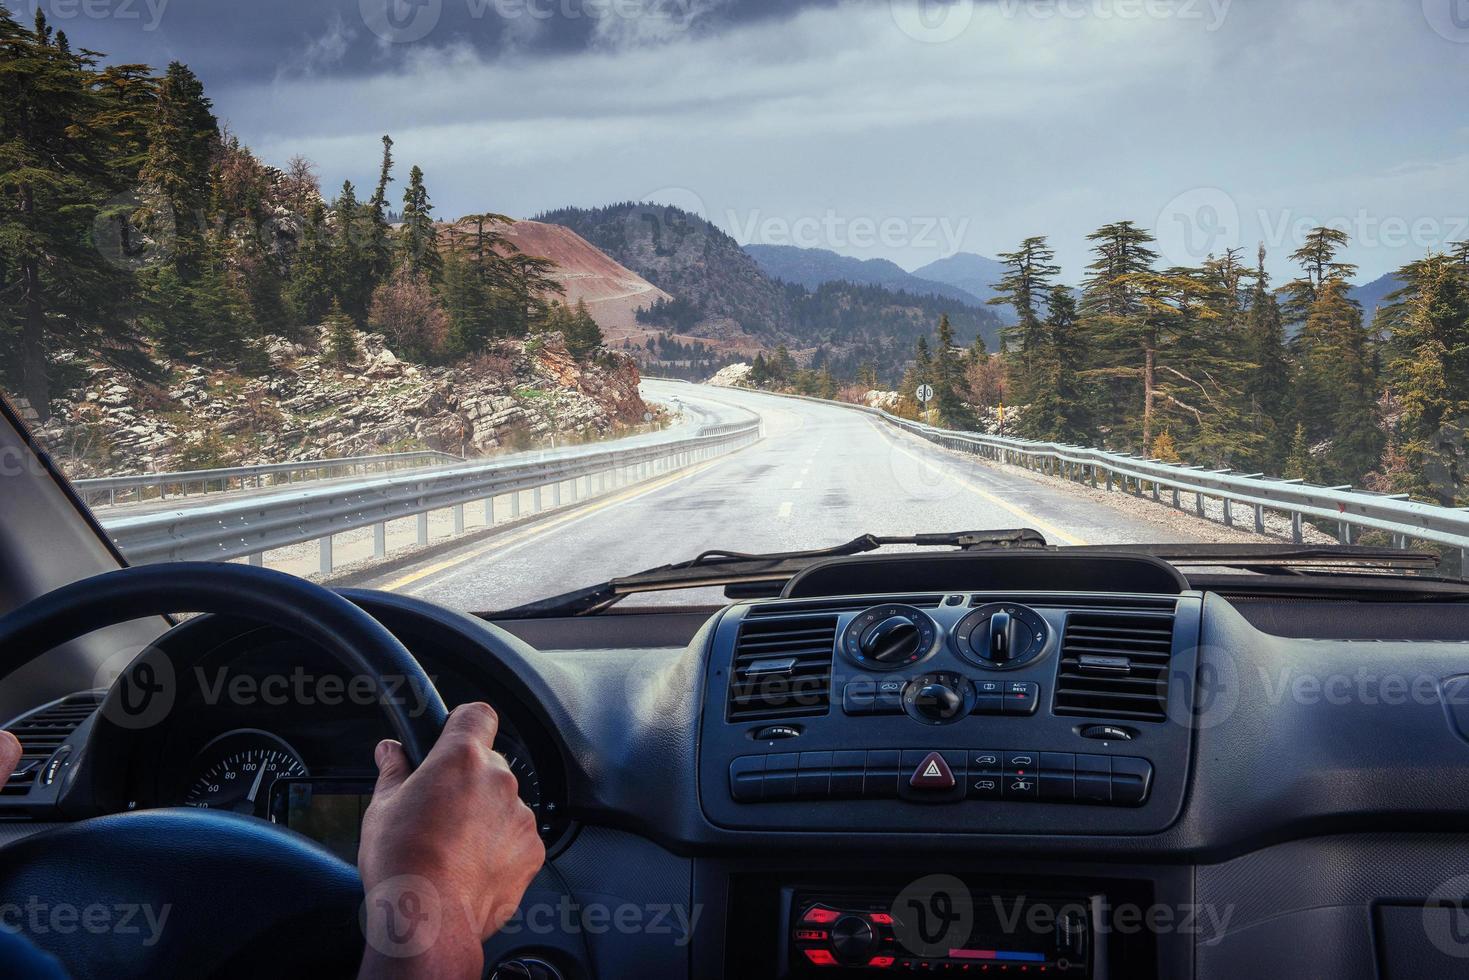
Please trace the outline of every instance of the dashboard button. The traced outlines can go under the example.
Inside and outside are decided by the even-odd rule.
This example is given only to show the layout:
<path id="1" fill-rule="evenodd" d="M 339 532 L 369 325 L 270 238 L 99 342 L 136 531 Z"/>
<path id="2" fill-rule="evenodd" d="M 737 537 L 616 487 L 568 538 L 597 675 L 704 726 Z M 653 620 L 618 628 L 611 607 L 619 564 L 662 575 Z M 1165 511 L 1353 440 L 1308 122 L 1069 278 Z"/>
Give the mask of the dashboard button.
<path id="1" fill-rule="evenodd" d="M 800 752 L 799 767 L 796 786 L 796 795 L 802 799 L 824 799 L 828 797 L 832 762 L 832 753 L 828 751 Z"/>
<path id="2" fill-rule="evenodd" d="M 968 769 L 966 797 L 972 800 L 997 800 L 1001 798 L 1001 782 L 1002 776 L 1001 761 L 1002 753 L 998 750 L 970 750 L 967 754 Z"/>
<path id="3" fill-rule="evenodd" d="M 899 752 L 895 750 L 869 750 L 866 754 L 865 776 L 862 794 L 864 798 L 889 799 L 897 797 L 900 768 Z"/>
<path id="4" fill-rule="evenodd" d="M 1074 755 L 1067 753 L 1055 753 L 1041 752 L 1040 757 L 1039 786 L 1039 799 L 1060 802 L 1069 802 L 1074 800 Z"/>
<path id="5" fill-rule="evenodd" d="M 767 801 L 789 799 L 795 798 L 799 753 L 773 753 L 766 756 L 766 764 L 763 799 Z"/>
<path id="6" fill-rule="evenodd" d="M 998 750 L 980 749 L 982 750 L 970 750 L 967 759 L 969 772 L 982 772 L 998 774 L 1003 770 L 1001 761 L 1003 753 Z"/>
<path id="7" fill-rule="evenodd" d="M 972 714 L 1001 714 L 1005 710 L 1004 695 L 997 693 L 982 693 L 976 695 Z"/>
<path id="8" fill-rule="evenodd" d="M 732 761 L 730 768 L 730 786 L 732 798 L 738 802 L 759 802 L 763 794 L 763 777 L 766 759 L 763 755 L 741 756 Z"/>
<path id="9" fill-rule="evenodd" d="M 1029 715 L 1035 713 L 1039 700 L 1039 685 L 1031 682 L 1008 682 L 1003 697 L 1003 714 Z"/>
<path id="10" fill-rule="evenodd" d="M 832 752 L 832 767 L 830 783 L 830 796 L 834 798 L 848 799 L 859 798 L 863 795 L 863 786 L 866 752 L 862 750 L 845 750 Z"/>
<path id="11" fill-rule="evenodd" d="M 1111 763 L 1109 757 L 1100 755 L 1076 754 L 1076 767 L 1075 792 L 1077 802 L 1098 803 L 1111 803 Z"/>
<path id="12" fill-rule="evenodd" d="M 903 694 L 907 681 L 892 679 L 885 679 L 877 683 L 873 706 L 873 713 L 882 714 L 900 714 L 904 712 L 903 701 Z"/>
<path id="13" fill-rule="evenodd" d="M 1112 804 L 1134 806 L 1142 804 L 1148 795 L 1152 773 L 1152 765 L 1145 759 L 1129 757 L 1112 757 L 1111 762 L 1111 800 Z"/>
<path id="14" fill-rule="evenodd" d="M 874 714 L 874 704 L 876 693 L 876 684 L 869 680 L 860 680 L 846 683 L 843 687 L 843 711 L 850 715 Z"/>
<path id="15" fill-rule="evenodd" d="M 1002 795 L 1005 799 L 1026 800 L 1039 799 L 1039 752 L 1027 750 L 1016 751 L 1012 750 L 1002 753 Z"/>

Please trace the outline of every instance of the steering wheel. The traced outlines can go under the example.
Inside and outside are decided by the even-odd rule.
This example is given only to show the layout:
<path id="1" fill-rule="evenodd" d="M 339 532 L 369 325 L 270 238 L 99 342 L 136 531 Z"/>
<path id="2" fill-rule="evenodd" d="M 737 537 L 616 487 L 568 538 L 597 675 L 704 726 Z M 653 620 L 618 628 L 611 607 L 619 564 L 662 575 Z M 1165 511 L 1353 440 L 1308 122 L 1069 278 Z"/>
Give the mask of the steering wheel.
<path id="1" fill-rule="evenodd" d="M 363 942 L 357 919 L 363 893 L 356 869 L 305 838 L 251 816 L 190 807 L 103 814 L 30 836 L 0 848 L 0 909 L 38 910 L 40 929 L 22 919 L 28 938 L 63 962 L 74 977 L 321 975 L 355 972 Z M 108 626 L 170 612 L 222 613 L 266 622 L 320 646 L 352 674 L 372 680 L 390 725 L 413 766 L 418 766 L 441 732 L 448 712 L 427 674 L 398 639 L 362 609 L 325 588 L 283 573 L 236 563 L 188 562 L 125 568 L 76 582 L 38 598 L 0 619 L 0 680 L 59 644 Z M 175 694 L 172 683 L 201 651 L 172 651 L 170 657 L 150 646 L 119 676 L 105 697 L 86 747 L 74 765 L 68 786 L 83 785 L 83 769 L 117 753 L 118 718 L 162 720 Z"/>

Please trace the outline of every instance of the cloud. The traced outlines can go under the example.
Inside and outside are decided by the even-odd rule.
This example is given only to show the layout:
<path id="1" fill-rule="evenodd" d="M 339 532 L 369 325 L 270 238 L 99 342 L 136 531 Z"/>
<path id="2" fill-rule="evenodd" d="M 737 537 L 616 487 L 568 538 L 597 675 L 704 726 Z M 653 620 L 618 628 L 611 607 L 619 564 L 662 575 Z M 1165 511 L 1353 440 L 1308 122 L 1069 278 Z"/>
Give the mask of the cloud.
<path id="1" fill-rule="evenodd" d="M 321 163 L 325 184 L 372 178 L 380 134 L 393 133 L 398 160 L 422 165 L 442 214 L 492 208 L 522 215 L 568 203 L 600 204 L 676 187 L 707 203 L 710 216 L 803 218 L 828 214 L 876 220 L 945 217 L 969 230 L 963 247 L 993 254 L 1032 234 L 1050 233 L 1070 274 L 1085 264 L 1085 234 L 1106 221 L 1129 217 L 1151 226 L 1171 203 L 1203 187 L 1224 192 L 1241 216 L 1236 232 L 1248 251 L 1282 213 L 1434 215 L 1462 207 L 1463 124 L 1451 98 L 1469 71 L 1469 45 L 1450 43 L 1426 25 L 1415 2 L 1300 0 L 1259 3 L 1218 0 L 892 0 L 844 0 L 804 6 L 760 0 L 443 0 L 441 21 L 418 43 L 384 46 L 356 26 L 356 1 L 330 15 L 284 12 L 292 36 L 264 49 L 292 58 L 286 71 L 245 72 L 206 41 L 200 70 L 233 129 L 273 161 L 302 152 Z M 1385 245 L 1353 257 L 1372 276 L 1417 256 Z M 910 248 L 868 251 L 911 266 L 940 256 Z M 173 43 L 199 27 L 195 11 L 167 23 Z M 650 9 L 669 4 L 682 18 L 627 15 Z M 574 5 L 622 3 L 620 15 Z M 240 24 L 240 45 L 257 28 Z"/>

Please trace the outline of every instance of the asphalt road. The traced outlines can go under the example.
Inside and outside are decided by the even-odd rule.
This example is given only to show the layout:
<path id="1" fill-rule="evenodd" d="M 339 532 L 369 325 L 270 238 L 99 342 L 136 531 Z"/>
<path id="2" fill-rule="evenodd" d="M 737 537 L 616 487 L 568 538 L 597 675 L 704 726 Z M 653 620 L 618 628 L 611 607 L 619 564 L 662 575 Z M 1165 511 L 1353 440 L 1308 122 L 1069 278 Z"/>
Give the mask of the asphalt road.
<path id="1" fill-rule="evenodd" d="M 506 608 L 666 563 L 685 560 L 710 547 L 758 553 L 818 547 L 844 542 L 863 533 L 898 534 L 1027 526 L 1040 530 L 1054 545 L 1207 540 L 1205 527 L 1197 535 L 1138 516 L 1074 490 L 949 453 L 856 412 L 753 392 L 646 381 L 646 393 L 663 401 L 674 397 L 713 416 L 744 407 L 764 419 L 765 439 L 734 454 L 671 477 L 590 502 L 586 506 L 447 551 L 356 584 L 411 593 L 449 606 L 480 611 Z M 695 602 L 695 592 L 638 597 L 638 602 Z"/>

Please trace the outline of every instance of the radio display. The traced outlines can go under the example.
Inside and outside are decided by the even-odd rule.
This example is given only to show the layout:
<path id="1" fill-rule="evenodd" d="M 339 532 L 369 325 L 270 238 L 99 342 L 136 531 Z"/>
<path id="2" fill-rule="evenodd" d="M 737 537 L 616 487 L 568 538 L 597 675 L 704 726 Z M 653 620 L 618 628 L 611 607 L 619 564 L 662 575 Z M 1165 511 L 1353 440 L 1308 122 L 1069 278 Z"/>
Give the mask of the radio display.
<path id="1" fill-rule="evenodd" d="M 1090 976 L 1092 897 L 970 891 L 958 878 L 941 874 L 926 876 L 896 894 L 796 891 L 790 896 L 789 967 L 796 974 L 830 975 L 830 969 L 941 972 L 992 971 L 1084 977 Z"/>

